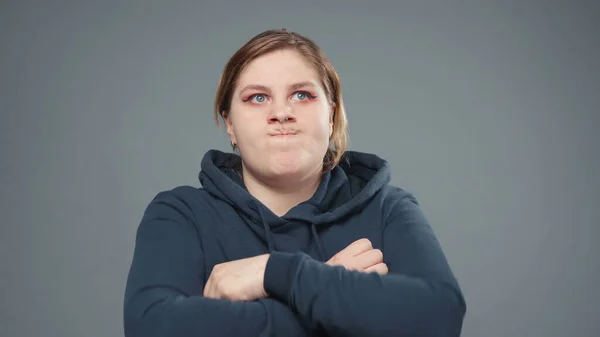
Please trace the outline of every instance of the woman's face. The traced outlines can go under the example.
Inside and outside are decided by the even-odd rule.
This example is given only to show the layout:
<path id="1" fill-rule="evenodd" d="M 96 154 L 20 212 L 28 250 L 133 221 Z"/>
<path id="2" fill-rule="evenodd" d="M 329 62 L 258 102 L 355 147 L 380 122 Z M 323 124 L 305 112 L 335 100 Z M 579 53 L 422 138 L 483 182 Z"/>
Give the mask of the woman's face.
<path id="1" fill-rule="evenodd" d="M 231 141 L 237 144 L 246 170 L 255 176 L 264 178 L 293 177 L 301 178 L 321 171 L 324 156 L 327 151 L 332 130 L 332 107 L 329 103 L 317 72 L 307 63 L 301 54 L 293 50 L 279 50 L 262 56 L 252 61 L 240 75 L 232 96 L 231 109 L 226 122 Z"/>

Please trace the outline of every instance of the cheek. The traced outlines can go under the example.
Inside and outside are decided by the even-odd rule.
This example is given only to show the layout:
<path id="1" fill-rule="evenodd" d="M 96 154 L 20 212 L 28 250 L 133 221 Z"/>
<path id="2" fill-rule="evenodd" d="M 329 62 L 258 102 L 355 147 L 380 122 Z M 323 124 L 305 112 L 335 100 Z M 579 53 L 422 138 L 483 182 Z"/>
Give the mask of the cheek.
<path id="1" fill-rule="evenodd" d="M 329 122 L 329 118 L 326 112 L 321 112 L 315 115 L 311 122 L 311 126 L 313 137 L 320 142 L 323 141 L 328 143 L 330 127 Z"/>
<path id="2" fill-rule="evenodd" d="M 243 142 L 247 143 L 251 141 L 255 137 L 255 133 L 254 129 L 250 123 L 243 121 L 239 121 L 235 126 L 235 134 L 239 142 Z"/>
<path id="3" fill-rule="evenodd" d="M 254 115 L 256 115 L 242 109 L 238 109 L 234 110 L 232 108 L 231 119 L 235 136 L 239 139 L 250 138 L 252 134 L 256 132 L 257 126 L 256 128 L 257 121 Z"/>

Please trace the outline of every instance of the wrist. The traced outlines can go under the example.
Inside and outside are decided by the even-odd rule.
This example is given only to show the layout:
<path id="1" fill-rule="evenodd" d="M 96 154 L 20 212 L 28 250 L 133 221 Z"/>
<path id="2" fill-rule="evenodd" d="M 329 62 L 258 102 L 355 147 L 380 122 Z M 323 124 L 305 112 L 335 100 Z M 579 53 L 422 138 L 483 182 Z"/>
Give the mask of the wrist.
<path id="1" fill-rule="evenodd" d="M 266 270 L 268 261 L 270 257 L 270 254 L 264 254 L 259 257 L 263 260 L 261 261 L 259 269 L 258 268 L 257 273 L 260 277 L 259 278 L 259 284 L 257 284 L 257 287 L 259 287 L 261 295 L 260 297 L 264 298 L 268 296 L 268 294 L 266 290 L 265 291 L 264 281 L 266 274 Z"/>
<path id="2" fill-rule="evenodd" d="M 301 261 L 302 255 L 283 252 L 273 252 L 268 258 L 265 269 L 263 284 L 264 289 L 267 294 L 283 301 L 288 302 L 288 300 L 291 295 L 291 289 Z"/>

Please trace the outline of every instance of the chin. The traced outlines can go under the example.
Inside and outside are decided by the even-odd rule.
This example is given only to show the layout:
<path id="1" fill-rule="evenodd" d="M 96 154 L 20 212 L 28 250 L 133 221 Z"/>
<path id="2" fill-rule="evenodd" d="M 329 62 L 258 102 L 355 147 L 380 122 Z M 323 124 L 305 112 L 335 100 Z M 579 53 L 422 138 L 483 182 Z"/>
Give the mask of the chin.
<path id="1" fill-rule="evenodd" d="M 268 161 L 269 165 L 265 168 L 272 174 L 276 176 L 293 176 L 306 170 L 307 157 L 306 159 L 296 153 L 286 152 L 282 153 L 274 154 Z"/>
<path id="2" fill-rule="evenodd" d="M 299 153 L 296 151 L 283 151 L 272 154 L 267 161 L 268 165 L 264 168 L 267 173 L 274 178 L 302 179 L 307 175 L 313 174 L 315 170 L 318 166 L 320 168 L 321 160 L 316 160 L 311 155 L 304 153 Z"/>

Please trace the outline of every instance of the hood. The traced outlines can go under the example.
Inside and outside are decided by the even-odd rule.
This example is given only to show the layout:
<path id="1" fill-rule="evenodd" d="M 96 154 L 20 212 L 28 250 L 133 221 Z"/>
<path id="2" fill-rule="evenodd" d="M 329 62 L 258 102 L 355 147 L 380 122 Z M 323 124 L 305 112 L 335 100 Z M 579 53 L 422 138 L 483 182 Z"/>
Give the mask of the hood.
<path id="1" fill-rule="evenodd" d="M 275 250 L 271 232 L 280 233 L 291 230 L 294 225 L 306 225 L 311 226 L 312 233 L 318 244 L 318 237 L 317 233 L 321 228 L 360 211 L 365 207 L 375 194 L 390 182 L 390 170 L 387 162 L 376 155 L 353 151 L 347 151 L 337 166 L 332 170 L 324 174 L 321 182 L 314 195 L 308 200 L 291 209 L 288 213 L 281 217 L 277 216 L 249 193 L 245 187 L 241 174 L 241 159 L 238 155 L 217 150 L 210 150 L 203 156 L 199 178 L 200 182 L 205 190 L 216 198 L 230 205 L 246 218 L 248 224 L 253 227 L 254 232 L 265 239 L 268 243 L 271 251 Z"/>

